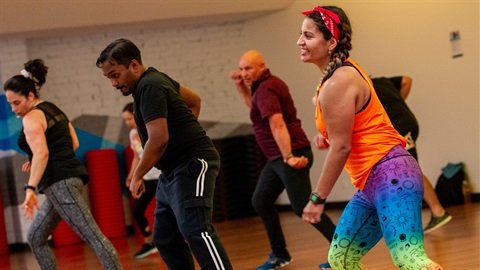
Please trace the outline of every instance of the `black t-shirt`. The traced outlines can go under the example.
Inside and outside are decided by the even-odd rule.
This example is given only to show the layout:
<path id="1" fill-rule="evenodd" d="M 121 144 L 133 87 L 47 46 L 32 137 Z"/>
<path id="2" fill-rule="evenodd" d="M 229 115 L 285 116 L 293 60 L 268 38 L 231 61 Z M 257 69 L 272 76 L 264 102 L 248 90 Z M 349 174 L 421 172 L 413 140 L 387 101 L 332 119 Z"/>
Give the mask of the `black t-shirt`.
<path id="1" fill-rule="evenodd" d="M 218 153 L 212 142 L 200 124 L 179 94 L 179 90 L 180 84 L 164 73 L 160 72 L 153 68 L 148 68 L 143 74 L 133 94 L 134 98 L 134 116 L 139 136 L 144 147 L 148 139 L 148 135 L 146 127 L 146 123 L 155 119 L 162 118 L 166 118 L 167 120 L 169 139 L 167 147 L 164 153 L 155 166 L 166 173 L 181 163 L 193 158 L 214 159 L 218 159 Z"/>
<path id="2" fill-rule="evenodd" d="M 415 117 L 403 99 L 400 94 L 401 83 L 402 77 L 394 77 L 388 78 L 383 77 L 379 78 L 371 78 L 378 97 L 387 113 L 395 129 L 404 137 L 410 131 L 414 141 L 417 139 L 419 131 L 418 123 Z"/>
<path id="3" fill-rule="evenodd" d="M 52 103 L 44 101 L 36 106 L 34 109 L 40 109 L 45 115 L 47 123 L 47 127 L 45 134 L 47 145 L 49 152 L 49 157 L 47 165 L 38 187 L 40 192 L 45 188 L 58 181 L 73 177 L 81 177 L 85 184 L 88 182 L 88 173 L 82 162 L 76 157 L 73 149 L 73 145 L 69 127 L 69 121 L 67 117 L 57 106 Z M 18 146 L 29 155 L 29 159 L 31 162 L 33 154 L 26 140 L 23 128 L 18 137 Z"/>

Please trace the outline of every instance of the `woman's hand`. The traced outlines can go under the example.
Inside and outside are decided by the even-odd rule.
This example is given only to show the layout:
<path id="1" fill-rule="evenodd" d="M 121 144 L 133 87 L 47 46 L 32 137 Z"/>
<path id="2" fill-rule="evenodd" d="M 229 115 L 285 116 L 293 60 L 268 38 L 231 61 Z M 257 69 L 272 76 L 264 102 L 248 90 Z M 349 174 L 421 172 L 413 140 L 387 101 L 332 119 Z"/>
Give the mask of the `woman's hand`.
<path id="1" fill-rule="evenodd" d="M 327 149 L 329 148 L 329 144 L 323 135 L 319 133 L 317 133 L 312 140 L 313 144 L 318 150 L 322 150 Z"/>
<path id="2" fill-rule="evenodd" d="M 306 223 L 317 223 L 321 221 L 321 214 L 323 213 L 325 204 L 314 204 L 310 200 L 304 208 L 302 218 Z"/>
<path id="3" fill-rule="evenodd" d="M 25 162 L 22 166 L 22 171 L 29 174 L 30 173 L 31 165 L 30 161 Z"/>
<path id="4" fill-rule="evenodd" d="M 24 210 L 23 214 L 25 215 L 27 219 L 33 219 L 35 210 L 35 208 L 40 211 L 40 207 L 35 193 L 33 190 L 27 189 L 26 192 L 26 196 L 25 200 L 22 205 L 22 207 Z"/>

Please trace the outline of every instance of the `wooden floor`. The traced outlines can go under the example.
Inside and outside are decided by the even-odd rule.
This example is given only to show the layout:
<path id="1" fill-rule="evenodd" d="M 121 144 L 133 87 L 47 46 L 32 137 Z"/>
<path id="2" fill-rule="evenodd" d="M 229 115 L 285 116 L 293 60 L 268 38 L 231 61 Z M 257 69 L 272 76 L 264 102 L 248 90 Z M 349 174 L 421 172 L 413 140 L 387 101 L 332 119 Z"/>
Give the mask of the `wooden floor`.
<path id="1" fill-rule="evenodd" d="M 453 220 L 443 227 L 425 236 L 426 250 L 430 257 L 441 264 L 445 270 L 480 270 L 480 203 L 468 203 L 464 205 L 448 207 L 447 209 L 453 216 Z M 215 226 L 228 252 L 235 270 L 255 269 L 266 260 L 269 252 L 268 241 L 259 217 L 250 217 L 241 219 L 216 223 Z M 328 242 L 312 227 L 304 223 L 290 212 L 282 212 L 281 217 L 284 230 L 287 240 L 289 250 L 294 260 L 290 265 L 281 269 L 288 270 L 318 269 L 318 264 L 326 261 Z M 143 259 L 134 259 L 133 254 L 138 251 L 140 238 L 138 235 L 121 238 L 111 239 L 119 254 L 124 269 L 133 269 L 150 270 L 167 269 L 157 253 Z M 83 244 L 72 245 L 54 248 L 58 261 L 59 269 L 102 269 L 90 247 Z M 39 268 L 31 252 L 23 251 L 0 256 L 0 270 L 35 270 Z M 384 270 L 395 269 L 385 244 L 383 240 L 364 257 L 362 262 L 371 270 Z M 342 210 L 328 210 L 327 204 L 327 212 L 336 224 Z M 429 210 L 423 209 L 423 223 L 426 224 L 430 218 Z"/>

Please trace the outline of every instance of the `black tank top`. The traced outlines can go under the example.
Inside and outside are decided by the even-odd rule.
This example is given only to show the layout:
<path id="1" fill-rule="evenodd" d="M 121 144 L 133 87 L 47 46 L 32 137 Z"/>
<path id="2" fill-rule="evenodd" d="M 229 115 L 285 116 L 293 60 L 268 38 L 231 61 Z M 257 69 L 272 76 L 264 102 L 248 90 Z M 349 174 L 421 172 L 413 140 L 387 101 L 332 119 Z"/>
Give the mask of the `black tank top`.
<path id="1" fill-rule="evenodd" d="M 88 181 L 88 174 L 86 169 L 82 162 L 74 155 L 72 139 L 69 128 L 69 121 L 66 115 L 55 105 L 49 102 L 42 102 L 33 108 L 42 111 L 45 115 L 47 123 L 47 127 L 45 135 L 49 152 L 49 157 L 45 171 L 38 186 L 39 192 L 54 183 L 72 177 L 80 177 L 83 181 L 85 185 Z M 31 162 L 33 154 L 27 142 L 23 127 L 18 138 L 18 146 L 27 153 Z"/>

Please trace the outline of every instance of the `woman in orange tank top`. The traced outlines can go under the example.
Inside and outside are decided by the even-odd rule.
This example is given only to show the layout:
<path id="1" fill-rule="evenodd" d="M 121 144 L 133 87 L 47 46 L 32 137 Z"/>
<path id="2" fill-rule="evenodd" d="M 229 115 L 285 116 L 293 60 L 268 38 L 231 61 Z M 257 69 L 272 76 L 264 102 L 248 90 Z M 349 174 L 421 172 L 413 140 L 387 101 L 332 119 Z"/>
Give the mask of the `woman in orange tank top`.
<path id="1" fill-rule="evenodd" d="M 333 6 L 325 6 L 302 12 L 306 17 L 303 22 L 300 38 L 297 43 L 301 48 L 301 61 L 318 65 L 322 75 L 315 98 L 316 108 L 316 123 L 319 133 L 313 140 L 315 147 L 328 151 L 319 180 L 303 213 L 303 220 L 312 223 L 319 222 L 326 199 L 333 188 L 344 167 L 350 175 L 353 184 L 358 190 L 346 206 L 338 223 L 329 252 L 329 263 L 333 269 L 367 269 L 361 265 L 361 259 L 383 236 L 390 251 L 393 260 L 397 268 L 406 269 L 443 269 L 439 264 L 431 260 L 425 253 L 421 214 L 423 191 L 422 172 L 414 158 L 404 149 L 405 139 L 394 129 L 375 92 L 370 80 L 361 67 L 348 58 L 351 47 L 351 26 L 348 18 L 341 8 Z"/>

